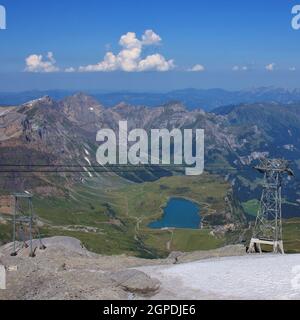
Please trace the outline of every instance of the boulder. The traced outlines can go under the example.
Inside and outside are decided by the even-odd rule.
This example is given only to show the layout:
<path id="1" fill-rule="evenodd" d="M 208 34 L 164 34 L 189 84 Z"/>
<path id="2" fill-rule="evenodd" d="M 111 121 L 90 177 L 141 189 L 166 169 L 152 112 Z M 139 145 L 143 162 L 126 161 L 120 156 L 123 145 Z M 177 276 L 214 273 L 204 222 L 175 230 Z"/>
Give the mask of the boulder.
<path id="1" fill-rule="evenodd" d="M 115 282 L 117 287 L 118 286 L 124 290 L 133 293 L 145 295 L 154 295 L 158 291 L 160 287 L 160 283 L 157 279 L 153 279 L 143 272 L 133 269 L 126 270 L 120 271 L 111 274 L 111 279 Z"/>

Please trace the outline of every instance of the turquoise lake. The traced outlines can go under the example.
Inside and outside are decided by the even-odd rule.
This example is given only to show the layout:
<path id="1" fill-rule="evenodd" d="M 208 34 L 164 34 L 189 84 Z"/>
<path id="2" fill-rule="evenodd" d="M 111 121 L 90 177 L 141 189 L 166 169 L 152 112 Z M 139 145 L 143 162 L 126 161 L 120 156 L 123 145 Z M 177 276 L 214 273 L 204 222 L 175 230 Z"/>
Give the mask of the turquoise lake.
<path id="1" fill-rule="evenodd" d="M 191 201 L 185 199 L 177 198 L 171 198 L 168 203 L 164 210 L 164 214 L 162 218 L 149 224 L 149 227 L 153 229 L 170 228 L 180 228 L 195 229 L 199 229 L 200 223 L 201 223 L 200 208 L 196 204 Z"/>

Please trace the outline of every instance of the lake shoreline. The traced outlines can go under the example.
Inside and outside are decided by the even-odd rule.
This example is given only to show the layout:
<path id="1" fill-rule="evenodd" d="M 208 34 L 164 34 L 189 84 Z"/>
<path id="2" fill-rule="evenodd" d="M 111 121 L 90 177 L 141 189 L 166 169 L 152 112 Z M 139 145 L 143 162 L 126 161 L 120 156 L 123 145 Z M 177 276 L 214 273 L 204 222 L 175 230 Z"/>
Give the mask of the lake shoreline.
<path id="1" fill-rule="evenodd" d="M 196 202 L 192 200 L 182 197 L 178 197 L 174 196 L 169 198 L 166 204 L 161 208 L 163 212 L 162 216 L 158 219 L 148 224 L 148 227 L 152 229 L 201 229 L 201 222 L 202 218 L 200 212 L 200 205 Z"/>

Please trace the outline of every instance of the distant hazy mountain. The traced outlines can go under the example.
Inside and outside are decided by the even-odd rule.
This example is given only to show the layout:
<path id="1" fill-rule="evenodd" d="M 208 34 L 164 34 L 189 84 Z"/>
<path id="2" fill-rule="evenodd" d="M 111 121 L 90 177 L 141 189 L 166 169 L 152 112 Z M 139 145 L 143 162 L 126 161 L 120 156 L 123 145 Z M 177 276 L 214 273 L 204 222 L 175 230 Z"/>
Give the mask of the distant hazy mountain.
<path id="1" fill-rule="evenodd" d="M 35 90 L 31 90 L 33 91 L 17 92 L 0 92 L 0 106 L 13 106 L 23 104 L 29 101 L 35 100 L 40 98 L 41 97 L 45 96 L 49 96 L 53 99 L 58 100 L 62 99 L 67 96 L 74 94 L 75 92 L 71 91 L 59 90 L 47 90 L 43 91 Z"/>
<path id="2" fill-rule="evenodd" d="M 164 104 L 173 101 L 179 101 L 185 105 L 189 109 L 200 108 L 209 111 L 222 106 L 233 104 L 267 102 L 276 102 L 285 104 L 300 101 L 300 90 L 289 90 L 270 87 L 272 88 L 259 88 L 251 90 L 232 91 L 228 91 L 221 89 L 210 89 L 206 90 L 202 89 L 188 89 L 173 91 L 166 93 L 121 93 L 99 94 L 93 95 L 106 106 L 113 106 L 121 102 L 123 102 L 134 105 L 145 105 L 150 107 Z"/>
<path id="3" fill-rule="evenodd" d="M 89 94 L 99 101 L 104 107 L 112 107 L 120 103 L 124 103 L 134 105 L 141 105 L 150 107 L 162 105 L 174 101 L 179 101 L 185 105 L 189 110 L 199 108 L 209 111 L 222 106 L 245 103 L 249 104 L 262 102 L 267 103 L 272 102 L 276 102 L 284 104 L 288 104 L 300 101 L 300 89 L 290 90 L 271 87 L 263 87 L 250 90 L 228 91 L 221 89 L 188 89 L 173 91 L 166 93 L 145 93 L 123 92 L 101 93 L 93 92 Z M 53 90 L 51 91 L 34 91 L 18 93 L 0 93 L 0 105 L 16 105 L 48 95 L 57 101 L 75 93 L 74 91 Z"/>

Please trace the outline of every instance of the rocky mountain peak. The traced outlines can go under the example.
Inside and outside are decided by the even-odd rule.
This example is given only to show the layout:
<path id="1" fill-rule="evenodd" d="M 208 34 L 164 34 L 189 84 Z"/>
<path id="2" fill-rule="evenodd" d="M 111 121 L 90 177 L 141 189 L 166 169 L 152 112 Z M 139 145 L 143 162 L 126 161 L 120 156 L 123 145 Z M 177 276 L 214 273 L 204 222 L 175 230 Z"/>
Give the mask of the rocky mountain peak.
<path id="1" fill-rule="evenodd" d="M 61 109 L 69 119 L 78 122 L 88 122 L 92 121 L 95 115 L 99 116 L 105 108 L 101 105 L 98 101 L 92 97 L 81 92 L 79 92 L 72 96 L 67 97 L 60 102 Z"/>
<path id="2" fill-rule="evenodd" d="M 114 107 L 111 109 L 117 112 L 129 112 L 139 110 L 144 110 L 148 108 L 144 106 L 134 105 L 132 105 L 125 102 L 121 102 Z"/>
<path id="3" fill-rule="evenodd" d="M 94 98 L 82 92 L 78 92 L 72 96 L 66 98 L 62 100 L 62 103 L 65 105 L 70 105 L 72 104 L 74 106 L 78 105 L 82 105 L 84 107 L 93 107 L 98 109 L 102 109 L 102 107 L 100 103 Z"/>
<path id="4" fill-rule="evenodd" d="M 115 111 L 122 111 L 129 110 L 133 108 L 133 106 L 129 105 L 130 104 L 123 102 L 121 102 L 119 103 L 111 109 L 113 109 Z"/>
<path id="5" fill-rule="evenodd" d="M 186 111 L 186 107 L 179 101 L 172 101 L 168 103 L 163 106 L 166 111 L 173 112 L 184 112 Z"/>
<path id="6" fill-rule="evenodd" d="M 56 102 L 49 96 L 44 96 L 44 97 L 30 101 L 24 104 L 23 106 L 28 107 L 42 106 L 43 105 L 52 106 L 56 104 Z"/>
<path id="7" fill-rule="evenodd" d="M 123 101 L 121 102 L 114 107 L 117 108 L 124 108 L 129 107 L 131 106 L 127 103 Z"/>

